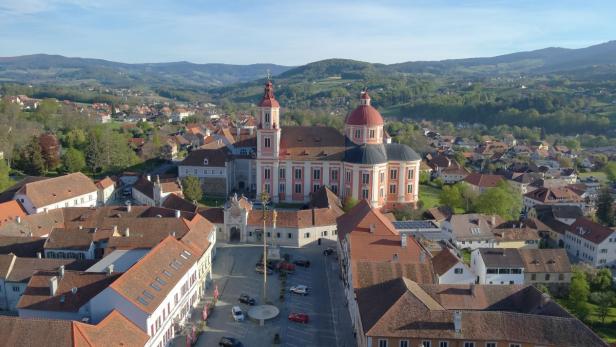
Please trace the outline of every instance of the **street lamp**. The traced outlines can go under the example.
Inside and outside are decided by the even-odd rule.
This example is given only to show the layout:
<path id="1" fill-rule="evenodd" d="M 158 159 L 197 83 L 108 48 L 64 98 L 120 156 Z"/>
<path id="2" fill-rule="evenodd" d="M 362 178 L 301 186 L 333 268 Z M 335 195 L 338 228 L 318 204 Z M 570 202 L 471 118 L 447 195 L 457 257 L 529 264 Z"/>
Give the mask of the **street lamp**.
<path id="1" fill-rule="evenodd" d="M 267 300 L 266 292 L 267 280 L 267 269 L 268 271 L 267 262 L 267 254 L 266 231 L 266 218 L 267 202 L 269 201 L 269 197 L 267 193 L 263 192 L 260 197 L 262 203 L 263 209 L 263 213 L 262 217 L 263 223 L 263 296 L 262 301 L 264 305 Z"/>

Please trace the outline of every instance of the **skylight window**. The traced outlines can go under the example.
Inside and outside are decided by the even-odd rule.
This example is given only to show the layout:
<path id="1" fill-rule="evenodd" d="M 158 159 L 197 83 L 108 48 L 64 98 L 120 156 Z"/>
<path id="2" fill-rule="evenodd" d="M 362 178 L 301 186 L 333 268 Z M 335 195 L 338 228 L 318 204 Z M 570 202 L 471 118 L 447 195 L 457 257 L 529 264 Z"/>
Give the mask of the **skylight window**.
<path id="1" fill-rule="evenodd" d="M 175 261 L 174 261 L 170 263 L 171 268 L 175 269 L 173 270 L 178 270 L 179 268 Z"/>
<path id="2" fill-rule="evenodd" d="M 154 299 L 154 297 L 151 293 L 146 290 L 144 290 L 143 293 L 144 296 L 149 299 Z"/>
<path id="3" fill-rule="evenodd" d="M 186 260 L 189 258 L 183 253 L 179 255 L 181 256 L 179 257 L 181 257 Z"/>
<path id="4" fill-rule="evenodd" d="M 187 250 L 183 250 L 183 253 L 190 257 L 192 254 Z"/>
<path id="5" fill-rule="evenodd" d="M 146 306 L 148 305 L 148 302 L 143 298 L 142 297 L 138 297 L 137 300 L 142 304 Z"/>
<path id="6" fill-rule="evenodd" d="M 171 277 L 172 275 L 169 271 L 165 269 L 164 271 L 163 269 L 163 274 L 167 276 L 167 277 Z"/>
<path id="7" fill-rule="evenodd" d="M 167 283 L 162 279 L 160 277 L 156 277 L 156 280 L 159 284 L 164 285 Z"/>
<path id="8" fill-rule="evenodd" d="M 151 283 L 150 286 L 151 287 L 157 291 L 160 291 L 161 290 L 160 286 L 157 283 L 153 282 L 155 283 Z"/>

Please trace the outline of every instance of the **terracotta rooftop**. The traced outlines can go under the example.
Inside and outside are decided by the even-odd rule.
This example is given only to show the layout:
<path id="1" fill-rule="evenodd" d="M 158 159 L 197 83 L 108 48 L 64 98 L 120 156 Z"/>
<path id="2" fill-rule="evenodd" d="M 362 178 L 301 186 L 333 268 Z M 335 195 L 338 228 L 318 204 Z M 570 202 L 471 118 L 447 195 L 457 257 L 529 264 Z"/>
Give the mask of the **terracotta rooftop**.
<path id="1" fill-rule="evenodd" d="M 162 241 L 134 265 L 117 280 L 110 287 L 138 308 L 147 313 L 153 313 L 179 281 L 198 259 L 198 255 L 194 254 L 192 248 L 170 236 Z"/>
<path id="2" fill-rule="evenodd" d="M 225 167 L 226 163 L 230 159 L 230 154 L 226 148 L 221 148 L 217 149 L 200 149 L 192 151 L 187 156 L 179 165 L 182 166 L 215 167 Z"/>
<path id="3" fill-rule="evenodd" d="M 112 310 L 105 318 L 96 325 L 92 325 L 79 322 L 73 322 L 74 347 L 78 347 L 129 346 L 144 346 L 149 339 L 148 335 L 132 322 L 116 310 Z"/>
<path id="4" fill-rule="evenodd" d="M 22 218 L 26 216 L 26 212 L 25 211 L 19 202 L 14 200 L 11 200 L 0 204 L 0 228 L 5 223 L 16 220 L 18 218 Z"/>
<path id="5" fill-rule="evenodd" d="M 0 227 L 0 235 L 4 236 L 31 237 L 42 237 L 48 235 L 55 228 L 64 227 L 64 214 L 63 209 L 54 209 L 46 213 L 42 213 L 24 216 L 19 223 L 17 220 L 8 221 L 1 226 Z"/>
<path id="6" fill-rule="evenodd" d="M 537 230 L 526 225 L 521 227 L 499 227 L 491 231 L 494 233 L 496 243 L 497 242 L 525 241 L 533 240 L 537 241 L 541 238 Z"/>
<path id="7" fill-rule="evenodd" d="M 565 202 L 578 202 L 582 200 L 579 195 L 574 192 L 570 189 L 566 187 L 562 187 L 548 188 L 542 187 L 525 194 L 524 196 L 531 199 L 538 201 L 544 204 L 556 203 Z"/>
<path id="8" fill-rule="evenodd" d="M 165 199 L 161 207 L 167 208 L 169 209 L 183 211 L 187 212 L 196 213 L 198 206 L 178 195 L 174 193 L 170 193 Z"/>
<path id="9" fill-rule="evenodd" d="M 198 213 L 212 223 L 217 224 L 223 224 L 224 222 L 224 209 L 222 208 L 198 208 Z"/>
<path id="10" fill-rule="evenodd" d="M 397 235 L 398 233 L 391 221 L 387 218 L 377 209 L 373 209 L 366 200 L 362 200 L 358 204 L 345 214 L 337 218 L 337 229 L 339 240 L 343 240 L 347 234 L 355 231 L 359 232 L 370 233 L 372 229 L 375 234 L 380 235 Z"/>
<path id="11" fill-rule="evenodd" d="M 345 150 L 345 138 L 339 131 L 333 128 L 329 127 L 314 126 L 310 127 L 300 126 L 290 126 L 282 128 L 282 134 L 280 142 L 280 154 L 281 158 L 303 160 L 332 160 L 339 161 L 343 159 Z"/>
<path id="12" fill-rule="evenodd" d="M 574 223 L 566 228 L 567 231 L 575 235 L 585 239 L 595 244 L 599 244 L 614 234 L 614 230 L 608 227 L 602 225 L 584 217 L 578 217 Z"/>
<path id="13" fill-rule="evenodd" d="M 565 249 L 559 248 L 561 249 L 519 249 L 519 253 L 524 264 L 525 269 L 525 273 L 569 273 L 572 271 L 570 261 Z"/>
<path id="14" fill-rule="evenodd" d="M 112 274 L 89 272 L 65 270 L 64 276 L 60 276 L 59 271 L 38 271 L 31 278 L 22 296 L 17 305 L 17 309 L 22 309 L 48 311 L 57 311 L 76 312 L 91 299 L 110 285 L 119 277 L 119 274 Z M 49 282 L 52 277 L 58 278 L 58 287 L 55 295 L 51 295 Z M 73 288 L 78 288 L 74 294 Z"/>
<path id="15" fill-rule="evenodd" d="M 105 189 L 109 187 L 114 186 L 115 184 L 114 180 L 113 180 L 108 176 L 106 176 L 106 177 L 100 180 L 96 183 L 97 188 L 101 189 Z"/>
<path id="16" fill-rule="evenodd" d="M 18 257 L 12 254 L 0 254 L 0 278 L 2 278 L 6 281 L 15 282 L 28 282 L 31 276 L 38 271 L 56 271 L 63 264 L 67 270 L 85 270 L 92 265 L 93 261 L 79 261 L 72 259 L 58 259 L 36 258 L 30 258 Z"/>
<path id="17" fill-rule="evenodd" d="M 471 173 L 463 180 L 467 183 L 478 187 L 487 188 L 492 188 L 497 186 L 500 182 L 505 181 L 503 177 L 499 175 L 493 175 L 477 173 Z"/>
<path id="18" fill-rule="evenodd" d="M 436 274 L 440 276 L 444 274 L 461 261 L 461 260 L 456 257 L 449 249 L 445 248 L 437 254 L 431 259 L 434 270 Z"/>
<path id="19" fill-rule="evenodd" d="M 383 119 L 381 115 L 374 107 L 370 105 L 370 98 L 367 92 L 363 92 L 360 99 L 367 100 L 366 104 L 359 105 L 348 115 L 345 121 L 345 124 L 350 125 L 359 125 L 378 126 L 382 126 L 384 123 Z"/>
<path id="20" fill-rule="evenodd" d="M 56 249 L 66 250 L 87 251 L 91 246 L 94 240 L 94 234 L 97 230 L 95 228 L 77 229 L 73 229 L 55 228 L 49 235 L 45 243 L 44 248 L 47 250 L 58 250 Z"/>
<path id="21" fill-rule="evenodd" d="M 333 210 L 328 208 L 314 208 L 316 209 L 296 210 L 287 210 L 275 211 L 276 215 L 276 228 L 306 228 L 316 226 L 321 226 L 336 225 L 336 218 L 340 215 Z M 263 226 L 263 210 L 252 210 L 249 212 L 247 224 L 253 226 Z M 268 227 L 273 225 L 272 221 L 273 215 L 271 210 L 266 213 L 266 221 Z"/>
<path id="22" fill-rule="evenodd" d="M 96 199 L 97 188 L 90 178 L 79 172 L 57 177 L 51 178 L 41 181 L 31 182 L 26 184 L 19 189 L 15 194 L 22 194 L 28 197 L 35 207 L 39 208 L 90 193 L 94 194 L 94 199 Z"/>
<path id="23" fill-rule="evenodd" d="M 0 254 L 9 254 L 11 253 L 19 257 L 37 257 L 37 253 L 43 253 L 44 249 L 43 247 L 46 240 L 45 238 L 33 237 L 9 236 L 0 236 Z"/>
<path id="24" fill-rule="evenodd" d="M 362 325 L 367 336 L 397 338 L 432 339 L 436 336 L 443 340 L 466 341 L 504 341 L 532 345 L 559 346 L 608 346 L 596 334 L 552 300 L 545 298 L 541 292 L 531 286 L 506 285 L 502 286 L 474 285 L 430 285 L 418 284 L 403 277 L 358 290 L 356 294 Z M 461 324 L 459 332 L 454 329 L 454 315 L 457 310 L 461 316 Z"/>

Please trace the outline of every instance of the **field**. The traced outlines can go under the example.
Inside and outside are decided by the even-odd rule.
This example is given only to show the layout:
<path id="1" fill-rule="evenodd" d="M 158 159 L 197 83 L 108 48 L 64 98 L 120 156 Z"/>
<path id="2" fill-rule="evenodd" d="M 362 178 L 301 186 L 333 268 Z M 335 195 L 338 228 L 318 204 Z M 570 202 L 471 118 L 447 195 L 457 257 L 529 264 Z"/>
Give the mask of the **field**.
<path id="1" fill-rule="evenodd" d="M 592 330 L 596 332 L 599 336 L 609 343 L 616 343 L 616 329 L 614 329 L 614 324 L 616 324 L 616 307 L 611 307 L 607 316 L 603 324 L 600 319 L 597 315 L 597 305 L 590 303 L 588 303 L 591 312 L 589 317 L 585 321 L 586 324 L 590 326 Z M 569 300 L 565 298 L 566 299 L 555 299 L 558 303 L 566 308 L 571 312 L 570 307 L 573 306 L 569 304 Z"/>

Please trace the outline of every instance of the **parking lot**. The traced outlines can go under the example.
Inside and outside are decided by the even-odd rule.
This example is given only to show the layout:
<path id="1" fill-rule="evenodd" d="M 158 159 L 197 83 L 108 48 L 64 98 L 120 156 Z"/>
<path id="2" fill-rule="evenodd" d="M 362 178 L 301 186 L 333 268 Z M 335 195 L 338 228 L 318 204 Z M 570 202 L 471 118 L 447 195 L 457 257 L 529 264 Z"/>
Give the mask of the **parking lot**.
<path id="1" fill-rule="evenodd" d="M 355 346 L 349 315 L 345 303 L 342 285 L 338 276 L 338 266 L 334 255 L 326 257 L 322 252 L 327 246 L 313 246 L 300 249 L 294 248 L 281 248 L 281 254 L 288 253 L 292 261 L 296 259 L 306 259 L 311 262 L 310 267 L 306 268 L 297 266 L 294 273 L 287 276 L 284 299 L 280 299 L 281 281 L 277 272 L 268 277 L 268 301 L 280 309 L 279 318 L 266 322 L 264 327 L 247 318 L 244 322 L 235 322 L 231 315 L 231 306 L 238 305 L 246 312 L 249 306 L 238 302 L 240 294 L 247 294 L 256 299 L 258 304 L 262 302 L 263 275 L 256 273 L 255 266 L 262 253 L 262 247 L 254 245 L 232 244 L 219 246 L 214 264 L 214 282 L 218 286 L 220 295 L 215 309 L 208 319 L 207 330 L 198 341 L 198 346 L 216 346 L 223 335 L 237 338 L 247 347 L 271 346 L 274 340 L 274 335 L 279 333 L 282 346 Z M 287 318 L 291 312 L 309 314 L 309 324 L 290 322 Z M 288 292 L 288 288 L 295 285 L 306 285 L 311 289 L 308 296 L 295 295 Z"/>

